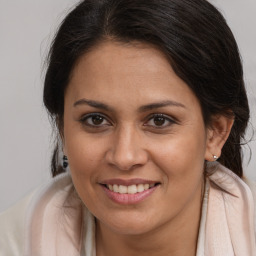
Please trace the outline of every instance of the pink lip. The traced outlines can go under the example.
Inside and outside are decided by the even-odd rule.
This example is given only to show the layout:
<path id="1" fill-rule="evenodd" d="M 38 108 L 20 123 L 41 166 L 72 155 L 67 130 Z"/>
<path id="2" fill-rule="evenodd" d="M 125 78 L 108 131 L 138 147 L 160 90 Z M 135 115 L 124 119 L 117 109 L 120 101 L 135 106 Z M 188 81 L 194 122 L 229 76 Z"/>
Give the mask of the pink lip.
<path id="1" fill-rule="evenodd" d="M 102 184 L 102 187 L 107 196 L 113 201 L 119 204 L 127 205 L 132 204 L 136 204 L 144 200 L 148 197 L 156 190 L 158 186 L 155 186 L 149 189 L 142 192 L 137 193 L 133 194 L 121 194 L 110 190 L 104 186 Z M 121 184 L 119 183 L 112 183 L 115 184 Z M 137 184 L 141 184 L 143 183 L 139 183 Z M 134 184 L 136 183 L 131 183 Z M 144 183 L 147 184 L 149 183 Z M 108 184 L 110 184 L 109 182 Z"/>
<path id="2" fill-rule="evenodd" d="M 158 183 L 160 182 L 150 180 L 140 179 L 136 178 L 138 179 L 131 179 L 127 180 L 119 179 L 113 179 L 105 180 L 99 183 L 102 184 L 115 185 L 113 184 L 128 186 L 132 185 L 145 184 L 149 184 L 149 185 Z"/>

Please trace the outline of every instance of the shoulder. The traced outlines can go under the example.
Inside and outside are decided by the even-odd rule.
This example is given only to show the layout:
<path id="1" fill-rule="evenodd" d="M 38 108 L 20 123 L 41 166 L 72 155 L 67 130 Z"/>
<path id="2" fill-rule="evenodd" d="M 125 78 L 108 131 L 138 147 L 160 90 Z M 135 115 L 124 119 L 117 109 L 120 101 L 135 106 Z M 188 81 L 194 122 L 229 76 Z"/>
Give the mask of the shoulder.
<path id="1" fill-rule="evenodd" d="M 256 199 L 256 182 L 246 177 L 243 177 L 243 181 L 248 185 L 251 191 L 254 198 L 254 202 Z"/>
<path id="2" fill-rule="evenodd" d="M 256 233 L 256 182 L 246 177 L 243 177 L 243 180 L 248 186 L 249 187 L 252 194 L 253 199 L 254 203 L 254 221 L 255 219 L 254 225 L 255 235 Z"/>
<path id="3" fill-rule="evenodd" d="M 25 244 L 28 239 L 28 235 L 29 223 L 32 215 L 35 210 L 35 208 L 42 204 L 42 202 L 50 201 L 59 191 L 71 183 L 71 179 L 69 175 L 61 175 L 61 177 L 55 178 L 49 182 L 44 184 L 28 195 L 16 204 L 7 210 L 0 214 L 0 255 L 11 256 L 22 255 L 22 253 L 25 249 Z"/>
<path id="4" fill-rule="evenodd" d="M 223 166 L 217 163 L 212 163 L 208 165 L 209 175 L 210 173 L 209 180 L 210 183 L 209 190 L 206 232 L 207 237 L 207 251 L 212 252 L 219 252 L 215 255 L 256 255 L 255 230 L 255 183 L 245 178 L 238 177 L 235 173 Z M 212 255 L 211 253 L 207 253 L 204 255 Z M 212 245 L 218 245 L 216 248 Z M 218 247 L 217 251 L 214 250 Z"/>
<path id="5" fill-rule="evenodd" d="M 23 249 L 23 241 L 25 228 L 25 224 L 27 209 L 33 197 L 34 193 L 35 192 L 31 193 L 11 208 L 0 214 L 0 255 L 5 255 L 7 256 L 12 255 L 12 256 L 16 255 L 20 255 L 20 253 Z"/>

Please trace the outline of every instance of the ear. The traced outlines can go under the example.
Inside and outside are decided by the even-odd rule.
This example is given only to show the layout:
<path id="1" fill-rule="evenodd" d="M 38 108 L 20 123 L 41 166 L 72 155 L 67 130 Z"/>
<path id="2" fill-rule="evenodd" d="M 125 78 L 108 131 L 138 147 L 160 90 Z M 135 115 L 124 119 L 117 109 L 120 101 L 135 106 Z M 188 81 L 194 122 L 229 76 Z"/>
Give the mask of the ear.
<path id="1" fill-rule="evenodd" d="M 235 119 L 221 115 L 217 115 L 212 117 L 211 124 L 207 129 L 207 140 L 205 156 L 205 160 L 209 161 L 213 161 L 217 160 L 217 159 L 213 157 L 215 156 L 218 158 L 221 156 L 221 152 L 224 145 L 229 136 L 231 130 Z"/>

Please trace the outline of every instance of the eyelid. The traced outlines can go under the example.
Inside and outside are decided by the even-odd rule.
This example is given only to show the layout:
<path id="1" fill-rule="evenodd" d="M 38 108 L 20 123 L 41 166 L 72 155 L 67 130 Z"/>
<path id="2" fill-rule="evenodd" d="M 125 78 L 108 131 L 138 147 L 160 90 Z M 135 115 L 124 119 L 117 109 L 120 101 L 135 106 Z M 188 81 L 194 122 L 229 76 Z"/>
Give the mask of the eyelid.
<path id="1" fill-rule="evenodd" d="M 158 129 L 162 129 L 167 128 L 174 124 L 178 124 L 178 120 L 174 117 L 172 117 L 169 115 L 161 113 L 152 113 L 144 119 L 143 124 L 144 122 L 143 126 L 152 127 Z M 100 128 L 113 125 L 113 124 L 110 118 L 104 114 L 99 112 L 89 112 L 91 113 L 84 114 L 78 121 L 84 126 L 95 128 Z M 90 118 L 95 116 L 99 116 L 103 118 L 109 124 L 98 125 L 94 125 L 87 122 L 86 121 Z M 167 121 L 170 123 L 167 125 L 160 126 L 154 125 L 150 125 L 148 124 L 154 117 L 162 117 Z"/>
<path id="2" fill-rule="evenodd" d="M 82 116 L 79 120 L 80 124 L 81 122 L 83 126 L 84 125 L 91 127 L 100 128 L 104 126 L 106 126 L 106 124 L 104 125 L 92 125 L 88 123 L 86 123 L 86 120 L 92 117 L 99 116 L 100 116 L 106 120 L 111 126 L 112 124 L 112 123 L 106 115 L 102 113 L 98 112 L 92 112 L 94 113 L 89 113 Z"/>
<path id="3" fill-rule="evenodd" d="M 147 117 L 145 121 L 147 122 L 143 125 L 146 126 L 153 127 L 159 129 L 163 129 L 168 127 L 172 125 L 172 124 L 176 124 L 178 123 L 176 119 L 172 117 L 171 117 L 168 115 L 161 113 L 156 113 L 152 114 L 148 117 Z M 157 117 L 162 117 L 164 118 L 169 122 L 171 123 L 168 125 L 163 126 L 159 126 L 147 125 L 148 122 L 154 118 Z"/>

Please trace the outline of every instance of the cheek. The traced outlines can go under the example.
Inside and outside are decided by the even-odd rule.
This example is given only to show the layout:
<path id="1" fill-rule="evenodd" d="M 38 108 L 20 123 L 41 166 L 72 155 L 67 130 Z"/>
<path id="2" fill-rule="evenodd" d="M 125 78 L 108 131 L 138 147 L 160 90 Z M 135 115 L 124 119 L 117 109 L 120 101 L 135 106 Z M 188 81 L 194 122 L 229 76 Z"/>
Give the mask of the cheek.
<path id="1" fill-rule="evenodd" d="M 97 140 L 97 144 L 95 139 L 91 136 L 87 136 L 82 130 L 81 132 L 75 131 L 71 131 L 67 130 L 65 141 L 65 148 L 68 156 L 70 169 L 73 177 L 76 176 L 79 178 L 82 178 L 82 180 L 89 180 L 93 179 L 93 175 L 103 160 L 104 154 L 104 145 L 101 141 Z M 71 134 L 71 136 L 68 135 Z"/>
<path id="2" fill-rule="evenodd" d="M 204 161 L 205 141 L 201 135 L 201 137 L 195 136 L 189 136 L 192 134 L 185 136 L 178 136 L 167 142 L 159 144 L 158 147 L 155 143 L 155 150 L 154 161 L 163 174 L 163 187 L 166 197 L 167 203 L 165 200 L 162 204 L 169 204 L 167 211 L 173 211 L 173 213 L 177 213 L 193 199 L 196 194 L 200 196 L 204 167 Z"/>
<path id="3" fill-rule="evenodd" d="M 66 149 L 69 161 L 69 165 L 73 183 L 80 197 L 84 203 L 89 208 L 94 208 L 94 202 L 97 201 L 97 191 L 95 191 L 95 186 L 97 186 L 97 178 L 99 174 L 99 170 L 102 170 L 101 166 L 103 157 L 103 148 L 101 143 L 95 143 L 95 140 L 88 138 L 83 132 L 79 133 L 79 132 L 75 133 L 74 131 L 73 136 L 66 136 Z"/>
<path id="4" fill-rule="evenodd" d="M 172 178 L 180 179 L 184 181 L 187 178 L 197 179 L 198 178 L 197 174 L 201 174 L 204 167 L 204 159 L 206 147 L 206 139 L 205 135 L 204 130 L 200 129 L 201 133 L 202 134 L 198 135 L 192 132 L 186 132 L 181 135 L 174 135 L 167 140 L 158 143 L 154 143 L 154 149 L 151 150 L 156 153 L 152 154 L 153 160 L 160 168 L 165 173 L 166 179 L 174 180 Z"/>

